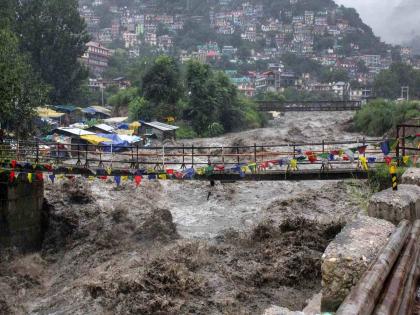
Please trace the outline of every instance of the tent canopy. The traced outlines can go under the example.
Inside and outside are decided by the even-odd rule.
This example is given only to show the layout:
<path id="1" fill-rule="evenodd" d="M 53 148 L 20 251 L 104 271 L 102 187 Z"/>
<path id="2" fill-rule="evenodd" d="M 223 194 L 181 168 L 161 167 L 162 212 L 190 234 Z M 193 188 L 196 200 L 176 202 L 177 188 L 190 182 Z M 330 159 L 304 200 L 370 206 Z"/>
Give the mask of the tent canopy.
<path id="1" fill-rule="evenodd" d="M 102 143 L 109 143 L 113 141 L 107 138 L 96 135 L 81 135 L 80 138 L 87 141 L 92 144 L 97 145 L 101 144 Z"/>
<path id="2" fill-rule="evenodd" d="M 106 152 L 116 152 L 121 151 L 128 147 L 129 146 L 128 142 L 120 138 L 120 136 L 116 134 L 98 134 L 99 137 L 102 137 L 108 139 L 108 142 L 104 144 L 103 150 Z"/>

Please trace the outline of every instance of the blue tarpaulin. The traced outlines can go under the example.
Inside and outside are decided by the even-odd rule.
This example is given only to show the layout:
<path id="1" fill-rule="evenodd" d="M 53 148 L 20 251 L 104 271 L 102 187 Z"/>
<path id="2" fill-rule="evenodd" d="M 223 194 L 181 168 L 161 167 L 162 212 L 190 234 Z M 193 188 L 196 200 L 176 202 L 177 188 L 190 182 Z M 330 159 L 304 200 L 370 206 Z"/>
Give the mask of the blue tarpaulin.
<path id="1" fill-rule="evenodd" d="M 129 129 L 129 124 L 125 123 L 120 124 L 118 125 L 118 129 L 127 130 Z"/>
<path id="2" fill-rule="evenodd" d="M 123 150 L 128 147 L 129 147 L 130 144 L 126 141 L 122 140 L 117 134 L 97 134 L 98 136 L 106 138 L 112 141 L 112 144 L 107 143 L 102 145 L 103 150 L 106 152 L 118 152 Z"/>

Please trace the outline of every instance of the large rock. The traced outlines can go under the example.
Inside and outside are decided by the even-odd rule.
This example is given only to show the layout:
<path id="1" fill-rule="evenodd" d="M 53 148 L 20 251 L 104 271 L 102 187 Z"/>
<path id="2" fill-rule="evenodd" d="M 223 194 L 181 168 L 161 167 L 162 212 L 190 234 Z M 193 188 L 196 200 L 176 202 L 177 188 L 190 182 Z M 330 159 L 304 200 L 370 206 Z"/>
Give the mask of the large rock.
<path id="1" fill-rule="evenodd" d="M 349 293 L 351 289 L 360 279 L 362 275 L 376 258 L 379 252 L 387 242 L 389 237 L 395 229 L 394 225 L 384 220 L 364 216 L 360 216 L 352 222 L 348 224 L 344 228 L 329 245 L 323 255 L 322 260 L 322 289 L 321 312 L 335 312 Z"/>
<path id="2" fill-rule="evenodd" d="M 402 177 L 402 183 L 405 184 L 415 185 L 420 186 L 420 168 L 410 168 L 406 170 Z"/>
<path id="3" fill-rule="evenodd" d="M 373 195 L 369 201 L 368 212 L 369 216 L 387 220 L 395 224 L 396 224 L 405 219 L 412 221 L 420 218 L 420 186 L 402 184 L 398 186 L 398 190 L 394 192 L 391 188 L 380 192 Z"/>

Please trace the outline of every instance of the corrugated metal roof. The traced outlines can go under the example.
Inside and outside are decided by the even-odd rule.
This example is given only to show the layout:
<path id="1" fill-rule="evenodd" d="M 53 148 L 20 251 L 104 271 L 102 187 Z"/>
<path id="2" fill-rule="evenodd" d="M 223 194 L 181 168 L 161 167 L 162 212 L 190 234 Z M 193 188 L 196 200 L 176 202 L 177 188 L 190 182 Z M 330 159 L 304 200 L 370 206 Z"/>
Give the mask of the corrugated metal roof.
<path id="1" fill-rule="evenodd" d="M 141 122 L 144 124 L 153 128 L 157 129 L 161 131 L 171 131 L 179 129 L 179 127 L 155 121 L 153 122 Z"/>
<path id="2" fill-rule="evenodd" d="M 113 117 L 111 118 L 110 118 L 103 120 L 104 122 L 113 124 L 114 123 L 121 123 L 126 121 L 127 119 L 128 121 L 128 117 Z"/>
<path id="3" fill-rule="evenodd" d="M 114 131 L 114 128 L 108 125 L 104 124 L 97 124 L 99 125 L 95 125 L 94 127 L 103 131 L 110 132 Z"/>
<path id="4" fill-rule="evenodd" d="M 111 110 L 108 109 L 104 107 L 100 106 L 90 106 L 90 108 L 94 109 L 96 111 L 102 113 L 111 115 L 109 114 L 111 114 Z"/>
<path id="5" fill-rule="evenodd" d="M 108 109 L 104 107 L 100 106 L 90 106 L 88 107 L 83 109 L 82 111 L 85 113 L 90 114 L 101 113 L 108 116 L 111 116 L 111 110 Z"/>
<path id="6" fill-rule="evenodd" d="M 55 130 L 59 131 L 73 135 L 79 136 L 86 135 L 95 135 L 95 133 L 78 128 L 71 128 L 61 127 L 56 129 L 52 132 L 57 131 Z"/>
<path id="7" fill-rule="evenodd" d="M 52 109 L 44 107 L 38 107 L 36 110 L 39 117 L 44 118 L 59 118 L 65 115 L 65 113 L 58 112 Z"/>
<path id="8" fill-rule="evenodd" d="M 60 110 L 64 112 L 70 113 L 73 112 L 77 110 L 82 110 L 80 109 L 82 108 L 71 105 L 55 105 L 54 107 L 58 110 Z"/>

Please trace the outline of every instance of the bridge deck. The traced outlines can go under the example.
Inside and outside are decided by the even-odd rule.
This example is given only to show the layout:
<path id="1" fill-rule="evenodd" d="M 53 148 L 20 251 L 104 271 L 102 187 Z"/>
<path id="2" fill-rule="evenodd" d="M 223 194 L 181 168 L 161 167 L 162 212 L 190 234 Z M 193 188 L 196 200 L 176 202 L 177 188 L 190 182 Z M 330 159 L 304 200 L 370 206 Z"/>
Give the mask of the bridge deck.
<path id="1" fill-rule="evenodd" d="M 191 146 L 165 147 L 143 147 L 139 145 L 133 145 L 120 148 L 107 145 L 96 145 L 80 142 L 73 143 L 19 142 L 9 141 L 0 146 L 0 168 L 25 173 L 41 172 L 55 174 L 94 176 L 145 176 L 183 179 L 233 181 L 244 180 L 252 181 L 285 180 L 331 180 L 351 178 L 363 179 L 368 177 L 368 171 L 385 162 L 384 156 L 378 145 L 383 139 L 356 139 L 342 142 L 324 141 L 312 143 L 294 143 L 274 145 L 264 145 L 221 147 L 199 147 Z M 389 158 L 396 157 L 392 153 Z"/>

